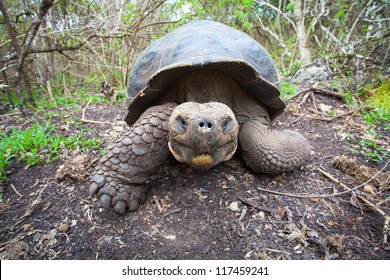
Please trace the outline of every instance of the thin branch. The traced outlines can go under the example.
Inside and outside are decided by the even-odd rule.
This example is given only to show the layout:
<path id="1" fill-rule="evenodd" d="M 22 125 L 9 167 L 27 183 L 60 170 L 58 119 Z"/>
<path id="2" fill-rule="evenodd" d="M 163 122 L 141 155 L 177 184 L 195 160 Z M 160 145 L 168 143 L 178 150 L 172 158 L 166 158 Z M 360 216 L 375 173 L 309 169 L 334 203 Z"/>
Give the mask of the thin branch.
<path id="1" fill-rule="evenodd" d="M 342 94 L 341 94 L 331 91 L 315 87 L 313 87 L 302 91 L 295 95 L 287 99 L 286 102 L 288 102 L 294 99 L 303 94 L 305 94 L 310 92 L 323 94 L 339 98 L 345 102 L 345 96 Z"/>
<path id="2" fill-rule="evenodd" d="M 86 110 L 90 104 L 92 100 L 91 98 L 87 103 L 85 107 L 83 108 L 82 112 L 82 116 L 80 121 L 83 122 L 87 123 L 100 124 L 112 124 L 108 122 L 103 122 L 91 120 L 86 119 L 85 115 L 86 111 Z"/>
<path id="3" fill-rule="evenodd" d="M 280 10 L 276 7 L 264 1 L 253 1 L 256 3 L 260 5 L 264 5 L 274 10 L 279 14 L 281 15 L 291 24 L 295 31 L 296 31 L 296 26 L 292 20 L 288 17 Z"/>
<path id="4" fill-rule="evenodd" d="M 11 188 L 15 191 L 15 193 L 19 195 L 19 197 L 21 197 L 22 199 L 23 195 L 19 192 L 18 191 L 13 184 L 10 184 Z"/>
<path id="5" fill-rule="evenodd" d="M 367 7 L 369 7 L 373 1 L 374 0 L 370 0 L 364 7 L 359 14 L 353 24 L 345 40 L 345 42 L 349 42 L 350 40 L 350 38 L 357 24 Z"/>

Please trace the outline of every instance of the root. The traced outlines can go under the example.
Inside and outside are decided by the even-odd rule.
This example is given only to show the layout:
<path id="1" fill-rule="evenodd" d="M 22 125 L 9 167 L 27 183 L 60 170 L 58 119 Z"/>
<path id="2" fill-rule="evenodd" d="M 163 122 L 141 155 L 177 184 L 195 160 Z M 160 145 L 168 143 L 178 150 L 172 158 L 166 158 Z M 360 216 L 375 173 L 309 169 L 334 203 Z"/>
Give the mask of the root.
<path id="1" fill-rule="evenodd" d="M 345 96 L 342 94 L 337 93 L 333 91 L 328 90 L 315 87 L 314 87 L 307 89 L 300 92 L 297 95 L 293 96 L 286 100 L 286 102 L 288 102 L 293 99 L 296 98 L 301 95 L 306 94 L 308 94 L 303 98 L 306 99 L 307 99 L 308 95 L 311 95 L 307 93 L 315 93 L 322 94 L 335 97 L 340 99 L 345 102 Z M 304 101 L 300 102 L 303 103 L 304 103 Z"/>

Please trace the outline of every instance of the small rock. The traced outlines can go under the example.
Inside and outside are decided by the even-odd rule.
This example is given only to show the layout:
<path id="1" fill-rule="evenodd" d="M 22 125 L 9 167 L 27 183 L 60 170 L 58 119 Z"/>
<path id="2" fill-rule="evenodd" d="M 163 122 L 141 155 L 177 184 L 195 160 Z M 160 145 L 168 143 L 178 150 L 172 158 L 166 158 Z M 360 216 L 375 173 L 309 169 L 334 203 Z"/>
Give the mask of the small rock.
<path id="1" fill-rule="evenodd" d="M 321 66 L 311 65 L 309 66 L 303 67 L 297 71 L 298 72 L 294 75 L 293 80 L 294 82 L 300 84 L 306 82 L 304 83 L 312 84 L 316 83 L 318 81 L 326 80 L 328 76 L 327 70 L 326 70 L 325 66 Z"/>
<path id="2" fill-rule="evenodd" d="M 104 235 L 102 236 L 98 239 L 97 244 L 100 246 L 107 245 L 111 245 L 113 241 L 113 236 L 111 235 Z"/>
<path id="3" fill-rule="evenodd" d="M 248 208 L 244 207 L 241 212 L 241 214 L 239 218 L 239 221 L 242 221 L 247 213 L 247 209 Z"/>
<path id="4" fill-rule="evenodd" d="M 57 229 L 58 231 L 62 233 L 66 233 L 69 229 L 70 228 L 69 224 L 65 223 L 62 223 Z"/>
<path id="5" fill-rule="evenodd" d="M 232 211 L 236 212 L 240 212 L 240 207 L 239 209 L 238 202 L 236 201 L 232 201 L 234 202 L 231 202 L 227 208 L 231 210 Z"/>
<path id="6" fill-rule="evenodd" d="M 318 107 L 321 112 L 326 113 L 330 112 L 332 110 L 332 106 L 321 103 L 317 105 L 319 106 Z"/>

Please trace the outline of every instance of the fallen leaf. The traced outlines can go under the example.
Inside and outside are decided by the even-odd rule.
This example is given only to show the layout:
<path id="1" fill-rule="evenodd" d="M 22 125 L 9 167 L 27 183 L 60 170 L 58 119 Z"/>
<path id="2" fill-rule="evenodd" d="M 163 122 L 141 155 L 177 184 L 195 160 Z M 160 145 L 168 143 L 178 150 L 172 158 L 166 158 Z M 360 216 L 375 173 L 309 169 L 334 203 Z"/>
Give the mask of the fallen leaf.
<path id="1" fill-rule="evenodd" d="M 341 227 L 339 226 L 341 225 L 336 222 L 332 221 L 327 221 L 327 224 L 332 227 Z"/>
<path id="2" fill-rule="evenodd" d="M 235 181 L 236 180 L 234 176 L 230 174 L 224 174 L 225 178 L 229 181 Z"/>
<path id="3" fill-rule="evenodd" d="M 264 228 L 265 232 L 267 230 L 272 230 L 272 225 L 270 224 L 264 224 Z"/>
<path id="4" fill-rule="evenodd" d="M 68 131 L 69 129 L 69 125 L 65 124 L 62 124 L 64 125 L 60 125 L 62 126 L 60 127 L 62 131 Z"/>
<path id="5" fill-rule="evenodd" d="M 31 228 L 31 224 L 25 224 L 22 226 L 23 230 L 23 231 L 27 231 Z"/>
<path id="6" fill-rule="evenodd" d="M 278 207 L 278 208 L 275 213 L 275 218 L 280 219 L 282 219 L 286 214 L 286 209 L 283 207 Z"/>
<path id="7" fill-rule="evenodd" d="M 224 181 L 220 183 L 219 186 L 221 189 L 226 190 L 224 189 L 229 189 L 229 187 L 228 187 L 226 182 Z"/>
<path id="8" fill-rule="evenodd" d="M 250 185 L 254 183 L 254 180 L 255 178 L 251 173 L 247 172 L 242 176 L 242 178 L 245 184 Z"/>
<path id="9" fill-rule="evenodd" d="M 376 195 L 376 191 L 375 190 L 372 186 L 367 184 L 367 185 L 364 186 L 363 189 L 364 192 L 372 195 Z"/>
<path id="10" fill-rule="evenodd" d="M 343 247 L 343 243 L 346 237 L 345 235 L 333 234 L 325 237 L 324 239 L 329 245 L 333 247 L 339 252 Z"/>
<path id="11" fill-rule="evenodd" d="M 332 106 L 321 103 L 317 105 L 319 106 L 318 107 L 320 111 L 326 113 L 330 111 L 331 109 L 332 111 Z"/>

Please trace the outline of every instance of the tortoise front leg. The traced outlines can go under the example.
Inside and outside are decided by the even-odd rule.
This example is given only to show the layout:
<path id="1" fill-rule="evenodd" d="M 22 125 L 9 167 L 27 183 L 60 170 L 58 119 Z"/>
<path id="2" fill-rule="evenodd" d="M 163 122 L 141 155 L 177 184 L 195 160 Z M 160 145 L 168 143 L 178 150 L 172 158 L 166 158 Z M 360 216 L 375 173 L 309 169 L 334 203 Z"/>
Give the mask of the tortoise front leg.
<path id="1" fill-rule="evenodd" d="M 241 152 L 244 159 L 248 166 L 254 171 L 260 173 L 276 174 L 279 173 L 292 170 L 304 164 L 304 162 L 308 159 L 310 152 L 310 145 L 306 139 L 299 133 L 291 130 L 282 130 L 280 131 L 272 129 L 269 126 L 258 121 L 248 120 L 241 127 L 239 135 L 239 140 Z"/>
<path id="2" fill-rule="evenodd" d="M 89 188 L 90 195 L 96 194 L 99 198 L 99 202 L 106 209 L 112 207 L 116 213 L 125 214 L 126 210 L 133 211 L 137 210 L 146 197 L 147 188 L 144 184 L 168 158 L 171 154 L 168 147 L 168 122 L 172 111 L 176 106 L 176 104 L 166 104 L 168 105 L 155 106 L 148 109 L 130 129 L 122 134 L 119 140 L 109 146 L 106 154 L 100 161 L 99 165 L 92 176 L 92 182 Z"/>

